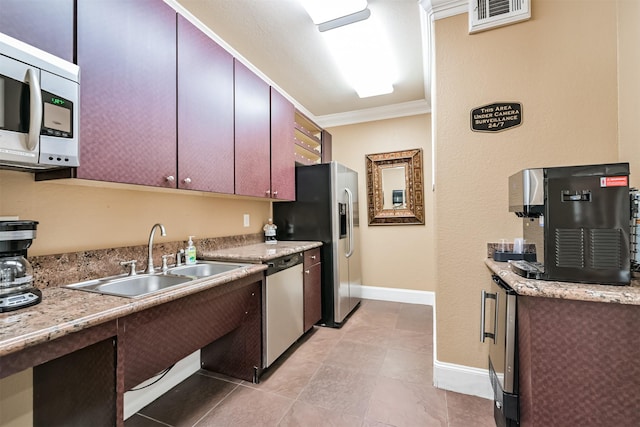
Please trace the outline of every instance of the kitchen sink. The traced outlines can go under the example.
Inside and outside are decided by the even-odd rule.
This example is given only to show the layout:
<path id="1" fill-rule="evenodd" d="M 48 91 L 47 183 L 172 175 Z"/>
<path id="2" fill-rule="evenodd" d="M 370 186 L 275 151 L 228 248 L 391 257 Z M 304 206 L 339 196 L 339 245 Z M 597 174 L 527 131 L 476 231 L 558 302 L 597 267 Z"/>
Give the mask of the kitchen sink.
<path id="1" fill-rule="evenodd" d="M 199 278 L 202 277 L 212 276 L 224 273 L 237 269 L 243 268 L 247 265 L 241 264 L 233 264 L 210 262 L 202 262 L 192 265 L 184 265 L 171 268 L 166 272 L 175 275 L 191 276 Z"/>
<path id="2" fill-rule="evenodd" d="M 153 274 L 151 275 L 146 274 L 142 275 L 129 276 L 110 279 L 93 280 L 66 286 L 69 288 L 125 297 L 137 297 L 149 294 L 191 281 L 191 277 L 169 275 Z"/>
<path id="3" fill-rule="evenodd" d="M 134 297 L 151 293 L 190 281 L 191 279 L 187 277 L 159 275 L 141 275 L 139 276 L 132 276 L 114 281 L 111 281 L 105 284 L 100 285 L 95 289 L 99 292 L 113 295 Z"/>
<path id="4" fill-rule="evenodd" d="M 201 278 L 210 277 L 245 268 L 248 264 L 232 264 L 220 262 L 212 262 L 200 261 L 196 264 L 171 267 L 165 273 L 141 274 L 126 276 L 118 276 L 82 282 L 64 286 L 68 288 L 110 295 L 133 298 L 144 296 L 154 293 Z"/>

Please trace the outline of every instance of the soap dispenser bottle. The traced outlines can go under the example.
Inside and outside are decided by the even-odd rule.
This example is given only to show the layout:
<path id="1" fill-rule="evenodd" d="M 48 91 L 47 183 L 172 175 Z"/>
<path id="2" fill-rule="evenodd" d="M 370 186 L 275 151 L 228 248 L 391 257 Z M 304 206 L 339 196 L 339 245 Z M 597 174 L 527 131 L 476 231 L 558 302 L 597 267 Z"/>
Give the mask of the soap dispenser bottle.
<path id="1" fill-rule="evenodd" d="M 192 238 L 196 236 L 189 236 L 188 244 L 185 252 L 185 264 L 190 265 L 196 264 L 196 248 L 193 243 Z"/>

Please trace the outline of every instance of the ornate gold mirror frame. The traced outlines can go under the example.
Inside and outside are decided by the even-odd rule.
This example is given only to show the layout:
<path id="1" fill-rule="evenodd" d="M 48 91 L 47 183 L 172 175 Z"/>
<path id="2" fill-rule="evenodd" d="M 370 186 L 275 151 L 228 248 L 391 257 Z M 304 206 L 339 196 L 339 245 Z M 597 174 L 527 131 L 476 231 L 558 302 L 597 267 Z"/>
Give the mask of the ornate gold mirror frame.
<path id="1" fill-rule="evenodd" d="M 368 217 L 369 225 L 424 225 L 423 159 L 421 149 L 409 150 L 366 155 L 367 194 L 368 204 Z"/>

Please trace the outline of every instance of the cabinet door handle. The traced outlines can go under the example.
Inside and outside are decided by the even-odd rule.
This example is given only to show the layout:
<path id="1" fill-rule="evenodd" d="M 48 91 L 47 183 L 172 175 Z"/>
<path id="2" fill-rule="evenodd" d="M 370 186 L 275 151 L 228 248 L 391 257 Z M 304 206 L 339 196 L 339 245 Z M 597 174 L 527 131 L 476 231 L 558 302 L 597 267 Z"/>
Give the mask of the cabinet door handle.
<path id="1" fill-rule="evenodd" d="M 190 184 L 192 182 L 191 178 L 188 177 L 184 179 L 183 182 L 185 184 Z"/>
<path id="2" fill-rule="evenodd" d="M 165 179 L 168 182 L 173 182 L 175 181 L 175 177 L 171 175 L 170 176 L 166 176 Z"/>
<path id="3" fill-rule="evenodd" d="M 305 274 L 310 274 L 310 270 L 305 270 Z"/>
<path id="4" fill-rule="evenodd" d="M 276 198 L 278 194 L 278 191 L 274 191 L 273 193 L 273 197 Z"/>
<path id="5" fill-rule="evenodd" d="M 314 256 L 313 254 L 310 258 L 313 260 L 317 259 L 316 258 L 315 254 Z"/>
<path id="6" fill-rule="evenodd" d="M 267 197 L 269 197 L 271 193 L 271 192 L 270 190 L 266 190 L 265 193 Z"/>

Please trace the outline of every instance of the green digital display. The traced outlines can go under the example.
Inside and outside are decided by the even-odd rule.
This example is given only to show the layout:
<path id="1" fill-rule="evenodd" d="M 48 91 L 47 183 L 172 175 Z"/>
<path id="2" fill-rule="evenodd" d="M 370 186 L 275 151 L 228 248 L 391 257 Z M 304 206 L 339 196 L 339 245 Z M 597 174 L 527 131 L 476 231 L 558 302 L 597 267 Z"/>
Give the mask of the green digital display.
<path id="1" fill-rule="evenodd" d="M 51 103 L 55 105 L 59 105 L 61 106 L 65 104 L 65 100 L 58 98 L 52 97 L 51 99 Z"/>

